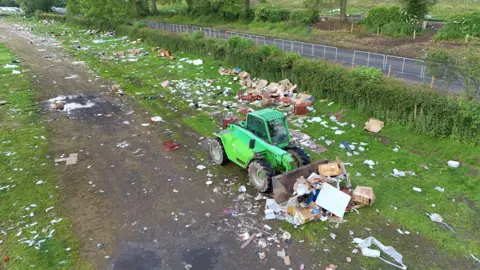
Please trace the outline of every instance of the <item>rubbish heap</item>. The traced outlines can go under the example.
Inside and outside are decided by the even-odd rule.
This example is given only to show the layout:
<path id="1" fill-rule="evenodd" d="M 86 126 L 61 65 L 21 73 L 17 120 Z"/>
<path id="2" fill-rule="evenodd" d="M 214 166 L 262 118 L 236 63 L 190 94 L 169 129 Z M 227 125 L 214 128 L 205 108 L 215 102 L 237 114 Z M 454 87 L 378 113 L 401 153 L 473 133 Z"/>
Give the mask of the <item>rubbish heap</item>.
<path id="1" fill-rule="evenodd" d="M 324 162 L 312 164 L 307 168 L 298 170 L 279 178 L 273 178 L 275 199 L 267 199 L 265 210 L 265 219 L 269 220 L 273 219 L 284 220 L 297 226 L 313 221 L 322 220 L 320 221 L 343 222 L 344 212 L 355 211 L 362 207 L 372 205 L 375 201 L 375 194 L 372 188 L 363 186 L 358 186 L 354 189 L 352 189 L 349 175 L 346 170 L 343 162 L 337 159 L 335 162 Z M 293 175 L 299 176 L 293 186 L 291 184 Z"/>
<path id="2" fill-rule="evenodd" d="M 226 76 L 235 76 L 234 80 L 239 82 L 239 84 L 243 86 L 243 89 L 238 92 L 237 97 L 238 100 L 244 103 L 250 103 L 259 107 L 274 106 L 278 110 L 297 115 L 303 115 L 313 110 L 312 105 L 315 100 L 313 96 L 303 93 L 297 93 L 297 85 L 292 84 L 287 78 L 278 82 L 269 82 L 266 80 L 255 78 L 251 78 L 249 73 L 238 68 L 232 69 L 219 68 L 219 74 Z"/>

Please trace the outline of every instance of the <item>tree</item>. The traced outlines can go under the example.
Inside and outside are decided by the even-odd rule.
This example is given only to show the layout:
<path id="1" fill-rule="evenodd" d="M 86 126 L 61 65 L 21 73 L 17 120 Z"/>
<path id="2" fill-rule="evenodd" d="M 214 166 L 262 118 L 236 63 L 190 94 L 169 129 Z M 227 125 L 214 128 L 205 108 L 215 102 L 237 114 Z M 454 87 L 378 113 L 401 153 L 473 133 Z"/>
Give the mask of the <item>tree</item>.
<path id="1" fill-rule="evenodd" d="M 16 7 L 20 6 L 14 1 L 16 0 L 0 0 L 0 6 L 7 7 Z"/>
<path id="2" fill-rule="evenodd" d="M 462 83 L 463 87 L 463 93 L 467 99 L 472 100 L 480 96 L 480 54 L 478 50 L 472 47 L 462 51 L 457 51 L 456 53 L 450 54 L 441 50 L 436 50 L 428 52 L 426 57 L 427 67 L 431 74 L 437 78 L 441 78 L 447 82 L 451 83 L 456 81 Z"/>
<path id="3" fill-rule="evenodd" d="M 346 13 L 347 9 L 347 0 L 340 0 L 340 17 L 341 21 L 346 21 L 347 19 Z"/>
<path id="4" fill-rule="evenodd" d="M 53 5 L 54 7 L 54 0 L 16 0 L 23 10 L 28 13 L 32 13 L 36 11 L 36 10 L 40 10 L 44 12 L 48 12 Z"/>
<path id="5" fill-rule="evenodd" d="M 403 8 L 407 13 L 407 14 L 415 16 L 418 21 L 423 22 L 425 17 L 428 13 L 431 7 L 436 4 L 439 0 L 400 0 L 403 6 Z"/>
<path id="6" fill-rule="evenodd" d="M 153 15 L 156 15 L 154 16 L 158 15 L 157 1 L 156 0 L 152 0 L 152 11 Z"/>

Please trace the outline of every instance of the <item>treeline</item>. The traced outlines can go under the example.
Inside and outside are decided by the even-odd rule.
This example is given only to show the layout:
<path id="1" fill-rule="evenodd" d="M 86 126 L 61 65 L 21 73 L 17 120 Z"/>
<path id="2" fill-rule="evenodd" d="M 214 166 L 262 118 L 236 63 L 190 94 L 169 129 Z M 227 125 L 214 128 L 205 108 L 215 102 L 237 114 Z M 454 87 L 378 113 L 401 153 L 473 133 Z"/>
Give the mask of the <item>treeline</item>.
<path id="1" fill-rule="evenodd" d="M 321 99 L 327 98 L 332 101 L 341 103 L 351 108 L 358 108 L 370 116 L 376 117 L 390 123 L 399 123 L 417 132 L 432 136 L 447 137 L 464 140 L 476 144 L 480 144 L 480 104 L 476 102 L 441 93 L 422 86 L 407 85 L 398 81 L 384 78 L 382 73 L 376 69 L 368 68 L 360 68 L 349 70 L 337 65 L 321 60 L 309 60 L 292 53 L 287 53 L 274 46 L 257 46 L 250 40 L 237 37 L 233 37 L 228 40 L 206 39 L 200 32 L 194 35 L 178 34 L 142 27 L 138 23 L 137 26 L 117 25 L 115 28 L 118 34 L 129 35 L 132 39 L 141 38 L 148 41 L 153 45 L 176 51 L 185 51 L 203 55 L 210 55 L 217 60 L 227 61 L 232 65 L 249 71 L 256 77 L 260 77 L 272 81 L 277 81 L 287 77 L 296 84 L 302 91 L 306 91 Z M 89 21 L 77 18 L 72 20 L 83 25 L 90 25 Z M 42 18 L 66 18 L 59 16 L 50 16 Z"/>

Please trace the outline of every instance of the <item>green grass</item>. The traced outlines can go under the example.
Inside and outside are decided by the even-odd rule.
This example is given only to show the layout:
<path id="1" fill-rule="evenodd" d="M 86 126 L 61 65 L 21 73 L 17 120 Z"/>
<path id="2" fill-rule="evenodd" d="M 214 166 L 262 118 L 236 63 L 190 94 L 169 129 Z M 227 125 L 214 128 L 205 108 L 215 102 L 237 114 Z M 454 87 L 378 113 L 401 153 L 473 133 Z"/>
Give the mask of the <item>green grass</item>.
<path id="1" fill-rule="evenodd" d="M 421 258 L 408 239 L 396 240 L 399 236 L 395 231 L 397 227 L 412 233 L 412 239 L 422 252 L 429 252 L 433 249 L 440 254 L 444 263 L 480 254 L 480 231 L 476 230 L 480 220 L 479 209 L 480 201 L 478 181 L 480 177 L 479 156 L 480 147 L 452 140 L 422 136 L 411 132 L 405 127 L 388 123 L 380 134 L 372 134 L 362 130 L 367 119 L 360 111 L 345 109 L 342 122 L 348 122 L 347 127 L 341 127 L 346 133 L 342 135 L 335 135 L 333 130 L 316 123 L 291 123 L 291 128 L 299 128 L 326 146 L 325 141 L 318 139 L 322 136 L 335 141 L 324 155 L 313 155 L 313 158 L 325 157 L 334 160 L 337 156 L 345 162 L 352 163 L 347 169 L 351 176 L 353 185 L 364 185 L 373 187 L 378 197 L 374 205 L 360 210 L 360 215 L 350 213 L 345 216 L 350 221 L 341 225 L 348 235 L 348 229 L 358 232 L 369 226 L 375 231 L 373 235 L 388 245 L 392 245 L 405 256 L 405 261 L 419 269 L 436 269 L 436 265 Z M 35 25 L 35 30 L 43 32 L 60 32 L 68 29 L 72 36 L 60 37 L 68 51 L 78 59 L 84 59 L 103 79 L 109 79 L 121 84 L 127 96 L 134 97 L 154 115 L 162 116 L 173 127 L 184 124 L 205 137 L 215 131 L 217 118 L 209 116 L 209 112 L 223 109 L 212 106 L 198 110 L 191 107 L 186 94 L 204 86 L 201 82 L 175 93 L 159 86 L 162 81 L 184 79 L 215 79 L 214 85 L 233 88 L 232 94 L 214 99 L 205 97 L 203 102 L 214 105 L 219 101 L 232 101 L 238 87 L 237 83 L 230 84 L 233 77 L 220 77 L 217 71 L 218 66 L 227 64 L 216 62 L 206 56 L 202 56 L 204 64 L 198 67 L 182 62 L 181 58 L 197 59 L 201 56 L 175 51 L 177 59 L 174 63 L 162 58 L 154 58 L 150 55 L 142 56 L 137 63 L 124 63 L 117 61 L 100 61 L 91 54 L 102 51 L 110 55 L 115 51 L 131 49 L 139 46 L 127 43 L 93 44 L 88 36 L 78 32 L 79 27 L 58 25 Z M 322 238 L 329 238 L 326 228 L 332 225 L 316 222 L 294 229 L 287 223 L 283 226 L 293 232 L 295 239 L 303 238 L 322 247 Z M 329 115 L 341 109 L 340 103 L 327 106 L 328 102 L 317 101 L 314 106 L 317 111 L 308 116 L 321 116 L 331 127 L 336 125 L 329 120 Z M 367 143 L 366 150 L 357 156 L 347 156 L 346 150 L 339 147 L 342 141 Z M 451 233 L 443 225 L 433 223 L 424 213 L 439 213 L 457 233 Z M 394 168 L 406 171 L 414 171 L 417 175 L 397 178 L 390 175 Z M 91 46 L 90 51 L 77 51 L 69 41 L 78 39 L 83 46 Z M 446 161 L 457 158 L 463 165 L 457 169 L 447 168 Z M 376 261 L 361 257 L 363 267 L 383 266 Z M 362 163 L 367 159 L 380 162 L 372 170 Z M 345 244 L 338 248 L 342 254 L 351 254 L 351 245 Z M 437 185 L 445 189 L 444 193 L 433 190 Z M 412 187 L 421 187 L 422 193 L 413 192 Z M 149 53 L 151 44 L 143 44 L 144 49 Z M 143 99 L 151 96 L 158 96 L 158 99 Z M 429 169 L 422 168 L 422 164 L 427 165 Z M 180 63 L 184 68 L 177 68 Z"/>
<path id="2" fill-rule="evenodd" d="M 5 269 L 29 269 L 33 266 L 37 269 L 85 269 L 89 266 L 79 260 L 79 242 L 70 229 L 70 222 L 63 217 L 55 188 L 54 177 L 52 171 L 53 163 L 49 148 L 49 136 L 38 113 L 39 109 L 33 98 L 35 91 L 31 87 L 27 73 L 12 75 L 12 69 L 3 68 L 5 64 L 9 64 L 15 57 L 4 45 L 0 43 L 0 100 L 10 102 L 6 105 L 0 106 L 0 170 L 0 202 L 0 230 L 7 234 L 0 234 L 0 255 L 2 260 L 0 268 Z M 52 224 L 51 220 L 63 218 L 59 223 Z M 26 240 L 33 240 L 32 245 L 21 243 Z M 7 256 L 10 260 L 4 264 L 3 260 Z M 51 238 L 46 237 L 54 230 Z M 55 207 L 47 212 L 46 208 Z M 41 180 L 44 184 L 35 184 Z M 22 70 L 21 66 L 14 70 Z"/>

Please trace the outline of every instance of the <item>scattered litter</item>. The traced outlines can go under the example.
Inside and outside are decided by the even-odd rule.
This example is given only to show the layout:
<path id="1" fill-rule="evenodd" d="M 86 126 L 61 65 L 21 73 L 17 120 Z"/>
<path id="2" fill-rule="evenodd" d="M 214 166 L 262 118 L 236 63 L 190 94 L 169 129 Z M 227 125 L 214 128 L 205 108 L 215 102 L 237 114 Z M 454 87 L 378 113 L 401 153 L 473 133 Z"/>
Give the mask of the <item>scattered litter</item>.
<path id="1" fill-rule="evenodd" d="M 65 158 L 63 158 L 55 159 L 55 163 L 57 163 L 65 161 L 67 166 L 77 164 L 78 158 L 78 153 L 73 153 L 69 154 L 69 157 Z"/>
<path id="2" fill-rule="evenodd" d="M 21 74 L 21 72 L 16 70 L 12 70 L 12 74 L 15 75 Z"/>
<path id="3" fill-rule="evenodd" d="M 413 187 L 413 190 L 417 192 L 422 192 L 422 190 L 421 189 L 417 187 Z"/>
<path id="4" fill-rule="evenodd" d="M 180 145 L 174 141 L 172 140 L 170 141 L 164 142 L 163 145 L 164 150 L 168 151 L 172 151 L 180 148 Z"/>
<path id="5" fill-rule="evenodd" d="M 435 222 L 443 224 L 454 233 L 456 232 L 448 225 L 448 224 L 444 222 L 443 218 L 438 214 L 436 213 L 430 214 L 426 213 L 427 217 L 428 215 L 432 221 Z"/>
<path id="6" fill-rule="evenodd" d="M 351 257 L 346 257 L 346 261 L 349 263 L 351 263 L 352 260 Z"/>
<path id="7" fill-rule="evenodd" d="M 153 123 L 160 122 L 164 122 L 163 118 L 159 116 L 154 116 L 156 117 L 152 117 L 151 120 Z"/>
<path id="8" fill-rule="evenodd" d="M 202 165 L 198 165 L 196 168 L 200 170 L 203 170 L 207 167 L 203 165 Z"/>
<path id="9" fill-rule="evenodd" d="M 434 189 L 440 192 L 444 192 L 445 190 L 445 189 L 438 186 L 437 185 Z"/>
<path id="10" fill-rule="evenodd" d="M 194 61 L 193 59 L 192 64 L 197 66 L 199 65 L 202 65 L 203 64 L 203 60 L 199 59 L 195 60 Z"/>
<path id="11" fill-rule="evenodd" d="M 127 141 L 122 141 L 124 142 L 117 143 L 117 147 L 121 148 L 125 148 L 129 146 L 129 143 L 125 142 Z"/>
<path id="12" fill-rule="evenodd" d="M 477 258 L 472 254 L 470 254 L 472 258 L 478 262 L 479 264 L 480 262 L 480 260 Z"/>
<path id="13" fill-rule="evenodd" d="M 68 80 L 69 79 L 75 79 L 79 77 L 78 75 L 72 75 L 64 78 Z"/>
<path id="14" fill-rule="evenodd" d="M 43 180 L 39 180 L 35 183 L 38 185 L 42 184 L 45 182 Z"/>
<path id="15" fill-rule="evenodd" d="M 13 65 L 7 64 L 3 67 L 6 68 L 17 68 L 20 66 L 16 65 Z"/>
<path id="16" fill-rule="evenodd" d="M 246 187 L 242 185 L 243 186 L 240 186 L 238 191 L 243 193 L 246 192 Z"/>
<path id="17" fill-rule="evenodd" d="M 399 253 L 391 246 L 385 246 L 379 241 L 373 237 L 369 237 L 365 239 L 354 238 L 353 243 L 356 243 L 361 250 L 363 255 L 369 257 L 375 257 L 391 265 L 401 269 L 408 269 L 403 263 L 403 256 Z M 370 249 L 369 246 L 376 245 L 385 253 L 394 259 L 398 264 L 393 263 L 387 260 L 380 257 L 381 253 L 379 250 Z"/>
<path id="18" fill-rule="evenodd" d="M 402 235 L 406 234 L 400 229 L 397 229 L 397 232 Z"/>
<path id="19" fill-rule="evenodd" d="M 451 160 L 447 162 L 448 166 L 452 167 L 453 168 L 458 168 L 460 166 L 460 162 Z"/>
<path id="20" fill-rule="evenodd" d="M 330 237 L 334 240 L 336 239 L 336 234 L 332 233 L 330 233 Z"/>

